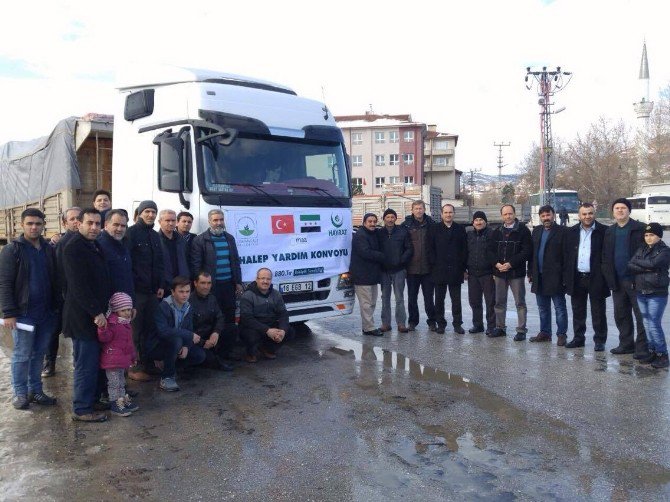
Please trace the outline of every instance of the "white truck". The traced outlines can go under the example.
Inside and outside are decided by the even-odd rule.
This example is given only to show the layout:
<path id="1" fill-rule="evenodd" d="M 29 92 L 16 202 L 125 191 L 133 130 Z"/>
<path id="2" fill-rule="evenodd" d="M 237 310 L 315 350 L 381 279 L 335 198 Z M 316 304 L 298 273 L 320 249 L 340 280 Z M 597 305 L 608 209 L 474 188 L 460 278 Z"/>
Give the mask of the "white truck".
<path id="1" fill-rule="evenodd" d="M 227 231 L 235 237 L 241 258 L 243 281 L 253 281 L 260 266 L 272 269 L 275 287 L 283 294 L 292 322 L 351 313 L 354 302 L 354 291 L 348 275 L 352 239 L 350 174 L 342 134 L 325 104 L 296 96 L 292 89 L 272 83 L 214 71 L 162 66 L 143 76 L 138 73 L 119 80 L 119 99 L 115 112 L 112 193 L 114 206 L 126 208 L 131 215 L 142 200 L 153 199 L 160 209 L 191 212 L 194 217 L 194 233 L 206 230 L 208 212 L 214 208 L 223 209 Z"/>

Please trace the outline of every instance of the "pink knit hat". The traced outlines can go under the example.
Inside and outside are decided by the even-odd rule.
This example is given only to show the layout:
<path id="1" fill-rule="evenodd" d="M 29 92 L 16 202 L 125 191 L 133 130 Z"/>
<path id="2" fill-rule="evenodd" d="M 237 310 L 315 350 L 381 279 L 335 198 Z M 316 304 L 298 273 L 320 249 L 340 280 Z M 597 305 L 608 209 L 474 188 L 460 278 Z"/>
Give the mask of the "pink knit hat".
<path id="1" fill-rule="evenodd" d="M 118 292 L 113 294 L 109 301 L 109 308 L 110 312 L 117 312 L 124 309 L 132 309 L 133 305 L 131 297 L 125 293 L 121 292 Z"/>

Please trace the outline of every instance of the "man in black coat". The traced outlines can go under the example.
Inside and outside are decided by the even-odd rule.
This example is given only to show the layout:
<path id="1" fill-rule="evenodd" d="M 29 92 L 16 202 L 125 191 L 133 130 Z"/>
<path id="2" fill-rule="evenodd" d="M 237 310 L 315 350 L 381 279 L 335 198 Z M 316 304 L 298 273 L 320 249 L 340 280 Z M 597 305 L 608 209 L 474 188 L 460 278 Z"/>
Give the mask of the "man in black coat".
<path id="1" fill-rule="evenodd" d="M 564 279 L 567 294 L 571 296 L 574 338 L 566 344 L 566 348 L 584 347 L 585 343 L 587 308 L 587 299 L 590 303 L 592 324 L 594 332 L 594 350 L 598 352 L 604 351 L 607 337 L 606 298 L 611 294 L 601 270 L 602 250 L 604 237 L 607 226 L 595 221 L 595 210 L 593 205 L 589 203 L 581 203 L 578 213 L 580 223 L 568 229 L 565 236 Z"/>
<path id="2" fill-rule="evenodd" d="M 377 230 L 381 251 L 384 255 L 381 277 L 382 303 L 381 319 L 382 323 L 381 332 L 391 331 L 391 294 L 392 290 L 395 297 L 395 318 L 399 332 L 405 333 L 409 331 L 406 325 L 406 314 L 404 302 L 404 291 L 406 275 L 406 267 L 411 258 L 413 250 L 408 230 L 403 225 L 396 225 L 397 213 L 389 207 L 383 214 L 384 227 Z"/>
<path id="3" fill-rule="evenodd" d="M 5 327 L 11 332 L 14 343 L 11 364 L 13 395 L 12 406 L 20 410 L 28 409 L 31 402 L 41 405 L 52 405 L 56 403 L 56 399 L 45 394 L 42 388 L 41 373 L 42 361 L 53 333 L 57 328 L 57 312 L 61 304 L 61 297 L 57 277 L 55 254 L 53 249 L 42 236 L 45 220 L 44 214 L 36 208 L 28 208 L 23 211 L 21 218 L 22 235 L 5 246 L 0 254 L 0 308 Z"/>
<path id="4" fill-rule="evenodd" d="M 95 208 L 86 208 L 80 215 L 79 233 L 72 238 L 65 247 L 63 255 L 63 265 L 68 282 L 63 314 L 63 334 L 73 340 L 74 369 L 73 380 L 73 419 L 78 421 L 97 422 L 106 421 L 106 415 L 94 412 L 93 406 L 98 393 L 98 382 L 100 347 L 97 336 L 97 328 L 106 326 L 105 314 L 108 308 L 108 301 L 112 294 L 107 266 L 101 248 L 96 240 L 101 230 L 101 215 Z"/>
<path id="5" fill-rule="evenodd" d="M 133 277 L 131 256 L 123 241 L 127 231 L 128 216 L 124 210 L 118 209 L 112 209 L 107 212 L 104 228 L 97 239 L 102 249 L 110 276 L 110 281 L 112 294 L 118 292 L 122 292 L 128 294 L 133 301 L 133 307 L 135 304 L 135 295 Z"/>
<path id="6" fill-rule="evenodd" d="M 468 259 L 467 269 L 468 291 L 468 297 L 473 319 L 473 327 L 469 330 L 470 334 L 485 332 L 482 299 L 483 295 L 486 309 L 486 333 L 491 334 L 495 328 L 495 313 L 494 308 L 495 296 L 495 287 L 493 277 L 493 269 L 490 241 L 492 232 L 488 226 L 486 214 L 482 211 L 476 211 L 473 215 L 473 230 L 467 233 Z"/>
<path id="7" fill-rule="evenodd" d="M 533 249 L 531 235 L 527 227 L 516 218 L 514 205 L 506 204 L 500 208 L 503 225 L 494 231 L 490 242 L 492 262 L 494 266 L 495 300 L 496 328 L 490 337 L 501 337 L 506 336 L 506 317 L 508 290 L 511 289 L 516 306 L 518 320 L 514 340 L 519 341 L 525 340 L 527 331 L 526 325 L 527 309 L 525 299 L 525 280 L 528 261 L 531 257 Z"/>
<path id="8" fill-rule="evenodd" d="M 153 229 L 157 214 L 157 205 L 152 200 L 145 200 L 138 205 L 138 214 L 136 223 L 128 228 L 127 232 L 126 245 L 130 252 L 133 270 L 133 277 L 135 289 L 135 300 L 136 316 L 133 322 L 133 339 L 138 356 L 138 365 L 128 371 L 129 378 L 139 381 L 147 381 L 151 379 L 147 371 L 154 371 L 153 362 L 149 360 L 146 348 L 146 342 L 154 333 L 156 329 L 155 319 L 157 306 L 164 295 L 164 266 L 162 249 L 158 233 Z"/>
<path id="9" fill-rule="evenodd" d="M 630 217 L 631 204 L 626 198 L 621 198 L 614 201 L 612 205 L 612 212 L 616 223 L 606 230 L 603 244 L 602 263 L 602 270 L 613 298 L 615 322 L 619 332 L 619 345 L 611 349 L 611 353 L 617 355 L 634 353 L 636 358 L 646 358 L 648 354 L 646 334 L 638 304 L 632 274 L 628 268 L 628 263 L 639 247 L 644 244 L 644 224 L 635 220 Z M 634 333 L 633 314 L 637 328 L 637 340 L 634 339 Z"/>
<path id="10" fill-rule="evenodd" d="M 158 233 L 160 237 L 164 268 L 163 290 L 166 291 L 171 287 L 172 281 L 177 276 L 190 277 L 189 257 L 187 254 L 188 247 L 186 241 L 176 229 L 177 219 L 176 212 L 170 209 L 164 209 L 159 212 L 159 229 Z"/>
<path id="11" fill-rule="evenodd" d="M 553 303 L 556 315 L 557 331 L 557 346 L 565 346 L 567 339 L 567 328 L 568 320 L 563 277 L 564 243 L 565 228 L 555 224 L 555 211 L 551 205 L 545 205 L 539 208 L 539 216 L 541 224 L 535 227 L 532 232 L 533 252 L 529 265 L 529 280 L 532 284 L 531 290 L 536 296 L 540 320 L 540 332 L 535 336 L 530 338 L 530 342 L 550 342 L 552 338 L 552 325 L 551 304 Z"/>
<path id="12" fill-rule="evenodd" d="M 464 281 L 467 265 L 467 236 L 463 226 L 453 221 L 455 212 L 453 204 L 445 204 L 442 208 L 442 221 L 434 224 L 429 228 L 428 239 L 428 255 L 431 268 L 432 281 L 435 285 L 435 312 L 437 327 L 436 333 L 444 334 L 447 323 L 445 316 L 445 299 L 448 288 L 450 296 L 453 318 L 453 325 L 455 333 L 464 334 L 462 323 L 461 285 Z"/>

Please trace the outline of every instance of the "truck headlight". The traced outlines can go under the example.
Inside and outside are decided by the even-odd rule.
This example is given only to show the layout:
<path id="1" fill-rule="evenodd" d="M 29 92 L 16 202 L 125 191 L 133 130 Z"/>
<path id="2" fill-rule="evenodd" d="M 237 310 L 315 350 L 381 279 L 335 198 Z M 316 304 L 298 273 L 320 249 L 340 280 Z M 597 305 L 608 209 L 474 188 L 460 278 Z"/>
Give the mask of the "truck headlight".
<path id="1" fill-rule="evenodd" d="M 338 281 L 337 288 L 338 290 L 349 289 L 353 287 L 350 274 L 348 273 L 342 273 L 344 274 L 340 274 Z"/>

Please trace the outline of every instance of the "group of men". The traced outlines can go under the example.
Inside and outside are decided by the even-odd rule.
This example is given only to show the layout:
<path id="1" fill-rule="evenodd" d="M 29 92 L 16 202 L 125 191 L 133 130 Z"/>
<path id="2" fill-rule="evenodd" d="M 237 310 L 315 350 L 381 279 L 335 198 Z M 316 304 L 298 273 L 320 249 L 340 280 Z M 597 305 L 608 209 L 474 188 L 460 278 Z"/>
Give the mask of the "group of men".
<path id="1" fill-rule="evenodd" d="M 61 215 L 65 232 L 48 241 L 44 239 L 45 216 L 39 209 L 27 208 L 21 216 L 22 234 L 3 248 L 0 258 L 0 306 L 4 326 L 12 331 L 14 346 L 12 361 L 13 406 L 18 409 L 27 409 L 31 404 L 54 405 L 57 400 L 43 391 L 41 378 L 55 374 L 60 332 L 73 340 L 73 419 L 81 421 L 106 421 L 99 398 L 104 392 L 104 372 L 99 369 L 100 349 L 96 330 L 106 325 L 110 296 L 118 291 L 128 294 L 133 300 L 133 340 L 139 359 L 128 371 L 129 378 L 139 381 L 150 381 L 153 374 L 160 375 L 160 389 L 177 392 L 176 367 L 204 364 L 214 368 L 229 371 L 234 368 L 228 361 L 239 336 L 246 343 L 246 361 L 255 363 L 259 355 L 274 360 L 278 348 L 290 333 L 289 316 L 281 296 L 272 286 L 272 272 L 264 267 L 258 271 L 256 280 L 243 292 L 239 255 L 233 236 L 224 231 L 224 212 L 215 209 L 208 213 L 209 228 L 197 236 L 190 231 L 194 216 L 167 209 L 159 211 L 153 200 L 142 201 L 137 207 L 134 224 L 129 226 L 127 211 L 111 208 L 111 193 L 100 191 L 94 195 L 94 206 L 89 208 L 70 207 Z M 240 296 L 240 325 L 235 323 L 236 301 Z M 158 217 L 159 230 L 153 230 Z"/>
<path id="2" fill-rule="evenodd" d="M 397 214 L 391 208 L 384 211 L 382 228 L 376 228 L 376 215 L 366 215 L 361 235 L 355 239 L 352 254 L 353 279 L 361 307 L 364 334 L 380 336 L 391 329 L 391 292 L 395 294 L 395 318 L 399 332 L 414 331 L 419 323 L 418 292 L 422 290 L 428 329 L 445 334 L 447 323 L 445 315 L 445 297 L 448 290 L 451 301 L 454 333 L 464 334 L 460 287 L 466 280 L 473 324 L 469 333 L 485 332 L 491 338 L 507 336 L 506 318 L 508 293 L 512 292 L 517 314 L 515 341 L 525 341 L 527 334 L 526 280 L 536 297 L 540 319 L 540 329 L 530 342 L 550 342 L 552 338 L 552 303 L 556 319 L 557 345 L 569 348 L 584 347 L 586 336 L 587 303 L 590 303 L 595 351 L 604 351 L 607 337 L 606 298 L 613 294 L 615 324 L 619 331 L 619 345 L 610 351 L 614 354 L 633 354 L 640 359 L 648 356 L 646 337 L 628 263 L 638 247 L 644 243 L 644 225 L 630 218 L 631 203 L 625 199 L 617 199 L 611 207 L 615 225 L 608 226 L 596 221 L 594 205 L 585 202 L 579 206 L 579 223 L 570 227 L 557 224 L 554 207 L 546 205 L 539 209 L 540 224 L 531 230 L 516 217 L 514 205 L 503 205 L 500 210 L 503 225 L 495 229 L 489 228 L 486 214 L 481 211 L 474 212 L 471 232 L 454 220 L 454 208 L 450 203 L 443 206 L 439 223 L 426 214 L 424 201 L 413 201 L 412 212 L 401 225 L 396 225 Z M 377 283 L 381 283 L 382 297 L 381 327 L 375 329 L 372 321 Z M 573 314 L 573 339 L 568 341 L 568 318 L 565 294 L 570 295 Z M 408 288 L 408 317 L 404 305 L 404 285 Z M 373 275 L 376 266 L 381 270 L 377 281 Z M 637 339 L 633 334 L 637 324 Z"/>

